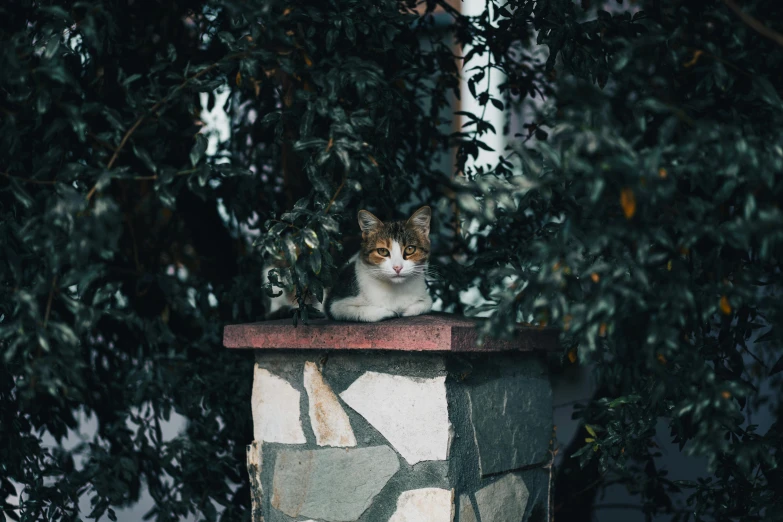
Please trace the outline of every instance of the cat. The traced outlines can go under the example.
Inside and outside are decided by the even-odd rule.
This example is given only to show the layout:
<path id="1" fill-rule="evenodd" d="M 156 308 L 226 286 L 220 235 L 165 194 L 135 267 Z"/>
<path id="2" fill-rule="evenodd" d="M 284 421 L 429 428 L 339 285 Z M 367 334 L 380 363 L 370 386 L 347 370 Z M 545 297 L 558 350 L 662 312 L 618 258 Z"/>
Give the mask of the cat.
<path id="1" fill-rule="evenodd" d="M 420 315 L 430 312 L 433 302 L 428 292 L 425 277 L 428 267 L 430 248 L 429 238 L 431 215 L 431 207 L 425 206 L 416 211 L 407 221 L 385 223 L 366 210 L 359 211 L 358 220 L 362 235 L 361 249 L 341 269 L 332 288 L 327 290 L 322 311 L 328 319 L 346 321 L 373 322 L 395 317 Z M 291 288 L 287 288 L 281 295 L 267 300 L 267 320 L 290 317 L 295 301 Z M 274 265 L 265 267 L 264 281 Z M 310 299 L 316 309 L 322 308 Z"/>
<path id="2" fill-rule="evenodd" d="M 432 300 L 428 292 L 425 277 L 430 251 L 430 236 L 431 207 L 425 206 L 418 209 L 406 222 L 398 221 L 385 223 L 366 210 L 359 210 L 358 220 L 362 235 L 362 243 L 360 249 L 339 272 L 336 282 L 324 302 L 324 312 L 329 319 L 345 321 L 374 322 L 396 317 L 408 317 L 428 313 L 432 307 Z"/>

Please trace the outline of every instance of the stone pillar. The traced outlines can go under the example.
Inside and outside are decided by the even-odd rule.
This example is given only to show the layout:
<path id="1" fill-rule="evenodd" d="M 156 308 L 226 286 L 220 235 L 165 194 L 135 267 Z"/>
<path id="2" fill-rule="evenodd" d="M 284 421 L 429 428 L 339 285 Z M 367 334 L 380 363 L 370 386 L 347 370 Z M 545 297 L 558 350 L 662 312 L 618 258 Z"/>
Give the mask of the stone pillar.
<path id="1" fill-rule="evenodd" d="M 514 522 L 551 520 L 550 504 L 552 417 L 551 392 L 542 352 L 556 348 L 556 333 L 550 330 L 522 329 L 514 341 L 489 341 L 479 348 L 473 321 L 448 315 L 430 315 L 371 324 L 315 322 L 295 328 L 289 320 L 230 326 L 224 330 L 225 347 L 257 349 L 252 404 L 255 440 L 248 447 L 248 470 L 251 476 L 254 522 Z"/>

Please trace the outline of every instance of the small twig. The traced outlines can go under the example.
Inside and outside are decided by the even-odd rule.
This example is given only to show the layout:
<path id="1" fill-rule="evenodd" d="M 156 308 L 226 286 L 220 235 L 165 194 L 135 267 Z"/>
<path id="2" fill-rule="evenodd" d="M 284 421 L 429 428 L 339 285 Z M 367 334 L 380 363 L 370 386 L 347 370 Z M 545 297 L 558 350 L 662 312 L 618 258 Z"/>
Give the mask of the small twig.
<path id="1" fill-rule="evenodd" d="M 342 190 L 344 186 L 346 181 L 346 177 L 344 176 L 341 183 L 332 197 L 324 211 L 324 214 L 328 213 L 331 207 Z"/>
<path id="2" fill-rule="evenodd" d="M 88 131 L 87 133 L 88 137 L 89 137 L 99 145 L 109 150 L 114 151 L 116 150 L 114 146 L 113 146 L 107 142 L 97 137 L 92 131 Z"/>
<path id="3" fill-rule="evenodd" d="M 724 59 L 720 57 L 700 49 L 692 48 L 690 50 L 694 52 L 694 57 L 697 52 L 707 57 L 717 61 L 733 69 L 742 74 L 752 77 L 753 74 Z"/>
<path id="4" fill-rule="evenodd" d="M 766 364 L 743 343 L 742 347 L 744 351 L 750 355 L 759 365 L 766 370 L 768 370 L 769 369 Z"/>
<path id="5" fill-rule="evenodd" d="M 54 292 L 56 287 L 57 279 L 56 274 L 53 278 L 51 287 L 47 302 L 43 324 L 43 328 L 45 329 L 47 325 L 51 310 Z"/>
<path id="6" fill-rule="evenodd" d="M 146 176 L 135 176 L 131 178 L 116 178 L 119 179 L 130 179 L 138 181 L 153 181 L 158 179 L 160 175 L 150 175 Z M 195 169 L 190 169 L 176 172 L 174 175 L 179 176 L 190 174 L 198 170 L 194 168 Z M 88 201 L 92 196 L 96 190 L 97 184 L 89 191 L 86 197 Z"/>
<path id="7" fill-rule="evenodd" d="M 293 224 L 288 222 L 272 218 L 274 219 L 270 219 L 270 221 L 275 222 L 286 225 L 287 226 L 293 228 L 297 230 L 301 230 L 300 228 Z"/>
<path id="8" fill-rule="evenodd" d="M 0 171 L 1 176 L 21 182 L 44 185 L 54 185 L 62 182 L 55 180 L 39 180 L 15 176 L 3 171 Z M 142 181 L 145 180 L 155 180 L 160 176 L 156 175 L 151 175 L 149 176 L 135 176 L 131 178 L 119 178 L 122 179 L 130 179 Z M 194 168 L 177 172 L 173 175 L 180 176 L 190 174 L 198 170 Z"/>
<path id="9" fill-rule="evenodd" d="M 757 19 L 751 15 L 746 13 L 732 0 L 724 0 L 724 3 L 733 11 L 749 26 L 763 36 L 783 46 L 783 35 L 767 27 Z"/>
<path id="10" fill-rule="evenodd" d="M 150 114 L 155 112 L 173 98 L 175 94 L 179 93 L 187 84 L 219 66 L 223 61 L 227 61 L 247 56 L 248 51 L 240 53 L 232 54 L 206 67 L 200 71 L 187 78 L 170 93 L 155 104 L 144 114 L 138 118 L 131 128 L 126 132 L 117 148 L 107 164 L 107 170 L 111 169 L 116 161 L 122 149 L 124 148 L 132 134 L 134 133 L 147 117 Z M 86 195 L 88 202 L 97 190 L 97 182 Z"/>
<path id="11" fill-rule="evenodd" d="M 137 242 L 135 231 L 132 221 L 131 217 L 126 215 L 126 220 L 130 234 L 132 243 L 134 262 L 137 274 L 140 274 L 142 272 L 140 263 L 139 258 Z"/>
<path id="12" fill-rule="evenodd" d="M 456 18 L 461 18 L 464 16 L 461 12 L 450 5 L 444 0 L 438 0 L 437 3 L 439 5 L 447 12 Z"/>
<path id="13" fill-rule="evenodd" d="M 4 177 L 22 182 L 37 184 L 46 185 L 53 185 L 59 182 L 55 180 L 39 180 L 15 176 L 3 171 L 0 171 L 0 175 L 4 176 Z"/>
<path id="14" fill-rule="evenodd" d="M 159 175 L 155 175 L 141 176 L 135 176 L 130 179 L 141 181 L 150 180 L 150 181 L 159 179 Z M 181 176 L 190 174 L 195 172 L 199 169 L 195 168 L 185 170 L 176 172 L 173 176 Z M 121 179 L 123 178 L 118 178 Z"/>
<path id="15" fill-rule="evenodd" d="M 606 503 L 602 504 L 594 505 L 594 509 L 631 509 L 644 510 L 644 506 L 636 504 L 628 503 Z"/>

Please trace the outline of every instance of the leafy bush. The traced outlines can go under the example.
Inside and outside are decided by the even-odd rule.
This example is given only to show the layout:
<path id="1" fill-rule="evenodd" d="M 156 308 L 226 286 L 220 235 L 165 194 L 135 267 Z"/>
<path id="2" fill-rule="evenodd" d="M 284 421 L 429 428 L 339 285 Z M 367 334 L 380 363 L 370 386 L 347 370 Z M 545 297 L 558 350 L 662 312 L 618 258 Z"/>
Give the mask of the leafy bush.
<path id="1" fill-rule="evenodd" d="M 295 320 L 307 320 L 306 295 L 321 296 L 335 267 L 356 242 L 355 210 L 367 206 L 382 216 L 400 214 L 407 203 L 433 205 L 438 274 L 431 289 L 446 310 L 462 312 L 461 291 L 478 287 L 490 316 L 486 334 L 507 335 L 518 320 L 563 328 L 564 364 L 592 363 L 599 391 L 582 413 L 589 439 L 571 446 L 556 493 L 567 505 L 578 462 L 590 465 L 592 490 L 612 475 L 638 496 L 647 515 L 665 513 L 677 520 L 772 520 L 783 515 L 775 497 L 780 476 L 781 302 L 783 127 L 781 27 L 783 4 L 769 0 L 709 2 L 650 0 L 614 9 L 567 0 L 490 2 L 482 15 L 465 16 L 445 2 L 340 2 L 216 1 L 169 3 L 62 1 L 44 4 L 26 1 L 0 7 L 0 126 L 0 471 L 4 516 L 29 520 L 77 520 L 80 496 L 92 498 L 92 518 L 133 503 L 146 483 L 156 505 L 150 516 L 162 522 L 196 514 L 209 520 L 250 518 L 243 446 L 252 438 L 249 408 L 251 354 L 221 350 L 221 326 L 263 318 L 264 296 L 276 289 L 262 278 L 264 263 L 274 262 L 273 281 L 295 290 L 301 302 Z M 655 426 L 662 418 L 686 454 L 707 456 L 710 476 L 696 483 L 679 483 L 656 468 Z M 463 128 L 454 133 L 448 120 L 461 87 L 455 43 L 470 54 L 469 91 L 479 104 L 517 115 L 502 128 L 494 128 L 483 114 L 462 113 Z M 231 118 L 231 138 L 211 151 L 200 121 L 215 105 L 220 88 L 227 89 L 225 108 Z M 489 167 L 475 161 L 491 133 L 505 133 L 510 147 Z M 74 447 L 50 447 L 44 436 L 62 441 L 88 417 L 98 423 L 94 436 Z M 168 438 L 161 427 L 174 411 L 188 420 L 185 432 Z M 750 414 L 771 408 L 772 425 L 754 426 Z M 502 75 L 499 91 L 482 88 L 491 74 Z M 442 168 L 456 150 L 453 172 Z"/>

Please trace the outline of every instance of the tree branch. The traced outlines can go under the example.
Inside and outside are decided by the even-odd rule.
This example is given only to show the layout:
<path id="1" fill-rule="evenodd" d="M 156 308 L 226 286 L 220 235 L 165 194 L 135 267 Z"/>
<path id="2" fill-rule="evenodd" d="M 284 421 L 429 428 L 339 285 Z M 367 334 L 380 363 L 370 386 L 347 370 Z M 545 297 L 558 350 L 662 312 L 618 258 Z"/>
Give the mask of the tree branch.
<path id="1" fill-rule="evenodd" d="M 57 277 L 56 274 L 53 278 L 51 287 L 47 302 L 43 324 L 43 328 L 45 329 L 47 325 L 51 310 L 52 303 L 57 281 Z"/>
<path id="2" fill-rule="evenodd" d="M 324 211 L 324 214 L 327 214 L 330 208 L 331 207 L 342 190 L 344 186 L 346 181 L 346 177 L 344 176 L 340 185 L 332 197 Z"/>
<path id="3" fill-rule="evenodd" d="M 3 171 L 0 171 L 0 175 L 1 175 L 7 178 L 22 182 L 37 184 L 44 185 L 51 185 L 59 183 L 55 180 L 39 180 L 15 176 Z"/>
<path id="4" fill-rule="evenodd" d="M 444 9 L 444 11 L 450 14 L 456 18 L 462 18 L 463 16 L 461 12 L 450 5 L 444 0 L 438 0 L 437 3 L 439 5 Z"/>
<path id="5" fill-rule="evenodd" d="M 153 113 L 169 101 L 189 83 L 194 80 L 199 78 L 219 66 L 222 62 L 244 57 L 248 55 L 248 51 L 245 52 L 232 54 L 206 67 L 200 71 L 187 78 L 169 94 L 160 100 L 147 111 L 147 113 L 139 117 L 130 129 L 126 132 L 117 148 L 107 164 L 107 170 L 111 169 L 116 161 L 121 151 L 127 143 L 132 134 L 136 131 L 150 113 Z M 97 182 L 86 195 L 88 202 L 97 190 Z"/>
<path id="6" fill-rule="evenodd" d="M 724 3 L 733 11 L 749 26 L 763 36 L 775 42 L 779 45 L 783 46 L 783 35 L 767 27 L 757 19 L 751 15 L 746 13 L 732 0 L 724 0 Z"/>
<path id="7" fill-rule="evenodd" d="M 643 510 L 645 507 L 639 504 L 625 503 L 605 503 L 603 504 L 598 504 L 593 507 L 596 509 L 626 509 Z"/>

